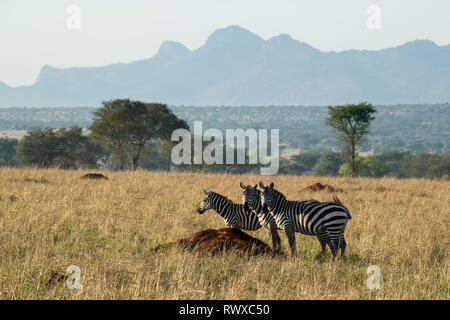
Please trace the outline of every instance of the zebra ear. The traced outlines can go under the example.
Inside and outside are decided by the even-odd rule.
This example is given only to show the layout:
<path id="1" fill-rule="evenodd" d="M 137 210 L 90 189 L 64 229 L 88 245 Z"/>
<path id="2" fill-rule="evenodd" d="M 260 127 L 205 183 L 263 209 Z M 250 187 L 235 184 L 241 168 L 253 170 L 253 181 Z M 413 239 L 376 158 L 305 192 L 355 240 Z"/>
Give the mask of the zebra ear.
<path id="1" fill-rule="evenodd" d="M 273 181 L 270 185 L 270 188 L 273 189 L 274 185 Z"/>
<path id="2" fill-rule="evenodd" d="M 258 184 L 256 184 L 251 188 L 256 189 L 258 185 Z"/>
<path id="3" fill-rule="evenodd" d="M 261 180 L 259 184 L 262 189 L 266 188 L 265 187 L 262 181 Z"/>
<path id="4" fill-rule="evenodd" d="M 246 187 L 241 181 L 240 184 L 241 189 L 246 189 Z"/>
<path id="5" fill-rule="evenodd" d="M 203 189 L 203 192 L 206 194 L 204 195 L 209 195 L 210 192 L 209 189 Z"/>

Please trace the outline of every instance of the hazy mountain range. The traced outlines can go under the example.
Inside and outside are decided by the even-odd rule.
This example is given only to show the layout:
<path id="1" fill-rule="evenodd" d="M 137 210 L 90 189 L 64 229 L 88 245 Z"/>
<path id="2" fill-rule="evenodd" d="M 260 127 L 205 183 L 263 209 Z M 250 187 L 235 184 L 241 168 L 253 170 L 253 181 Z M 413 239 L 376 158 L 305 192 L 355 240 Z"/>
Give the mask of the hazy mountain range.
<path id="1" fill-rule="evenodd" d="M 35 83 L 29 86 L 10 87 L 0 81 L 0 106 L 98 106 L 104 99 L 127 98 L 178 105 L 324 105 L 368 101 L 374 104 L 408 104 L 450 102 L 450 45 L 439 46 L 429 40 L 417 40 L 395 47 L 376 51 L 358 50 L 349 50 L 341 52 L 322 52 L 285 34 L 266 40 L 238 26 L 231 26 L 216 31 L 209 36 L 205 44 L 196 50 L 190 51 L 182 44 L 170 41 L 163 42 L 157 54 L 150 58 L 125 64 L 120 63 L 99 67 L 76 67 L 60 69 L 47 65 L 43 66 Z"/>

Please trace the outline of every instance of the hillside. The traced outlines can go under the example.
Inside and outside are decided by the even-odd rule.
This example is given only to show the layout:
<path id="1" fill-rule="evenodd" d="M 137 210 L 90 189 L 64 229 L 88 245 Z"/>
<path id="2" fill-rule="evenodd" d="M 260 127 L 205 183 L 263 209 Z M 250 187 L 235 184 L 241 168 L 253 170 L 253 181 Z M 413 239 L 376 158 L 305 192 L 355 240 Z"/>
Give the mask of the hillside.
<path id="1" fill-rule="evenodd" d="M 125 64 L 119 63 L 98 67 L 76 67 L 61 69 L 47 65 L 43 66 L 34 85 L 12 88 L 0 83 L 0 106 L 60 106 L 97 105 L 102 101 L 119 97 L 154 101 L 177 105 L 323 105 L 369 101 L 374 104 L 441 103 L 450 101 L 450 45 L 440 47 L 431 41 L 423 40 L 412 41 L 395 47 L 376 51 L 350 50 L 339 52 L 323 52 L 284 34 L 266 40 L 238 26 L 232 26 L 216 31 L 209 36 L 205 44 L 192 52 L 182 44 L 171 41 L 163 42 L 158 53 L 150 58 Z"/>

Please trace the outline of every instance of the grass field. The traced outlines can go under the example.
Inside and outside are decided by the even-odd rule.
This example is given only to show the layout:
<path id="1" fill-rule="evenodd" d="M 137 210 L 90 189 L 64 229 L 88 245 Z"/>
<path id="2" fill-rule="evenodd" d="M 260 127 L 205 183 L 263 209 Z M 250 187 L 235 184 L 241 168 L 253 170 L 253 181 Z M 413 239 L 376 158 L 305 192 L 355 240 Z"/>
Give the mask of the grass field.
<path id="1" fill-rule="evenodd" d="M 1 168 L 0 173 L 0 299 L 446 299 L 450 299 L 449 270 L 450 182 L 446 180 L 341 178 L 302 176 L 276 176 L 204 174 L 149 172 L 101 172 L 111 179 L 104 181 L 80 180 L 85 171 L 74 171 Z M 262 179 L 266 183 L 271 182 L 290 199 L 306 199 L 331 200 L 333 194 L 325 192 L 299 194 L 298 190 L 318 181 L 343 189 L 337 194 L 353 216 L 346 228 L 347 258 L 331 263 L 329 255 L 324 258 L 319 255 L 320 246 L 316 238 L 297 234 L 298 257 L 290 258 L 286 236 L 280 232 L 285 255 L 267 256 L 254 256 L 225 253 L 212 257 L 199 257 L 195 254 L 173 250 L 158 252 L 151 251 L 156 245 L 181 238 L 203 229 L 224 227 L 223 221 L 213 210 L 199 216 L 195 210 L 203 198 L 202 187 L 225 194 L 234 201 L 241 202 L 240 180 L 246 184 L 256 183 Z M 79 266 L 81 273 L 81 290 L 69 290 L 63 283 L 50 287 L 43 286 L 51 271 L 65 272 L 69 265 Z M 377 265 L 381 270 L 382 281 L 380 290 L 370 290 L 366 285 L 368 265 Z M 271 244 L 266 230 L 249 232 L 249 234 Z"/>
<path id="2" fill-rule="evenodd" d="M 0 133 L 0 138 L 21 139 L 25 135 L 27 131 L 25 130 L 1 130 Z"/>

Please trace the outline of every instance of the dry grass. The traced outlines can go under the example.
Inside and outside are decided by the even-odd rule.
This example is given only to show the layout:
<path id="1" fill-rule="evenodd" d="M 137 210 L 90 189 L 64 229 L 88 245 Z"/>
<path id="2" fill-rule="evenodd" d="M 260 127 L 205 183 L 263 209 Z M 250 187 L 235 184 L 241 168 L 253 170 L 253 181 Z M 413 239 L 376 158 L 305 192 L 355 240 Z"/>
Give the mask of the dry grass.
<path id="1" fill-rule="evenodd" d="M 291 199 L 300 199 L 299 190 L 318 181 L 344 189 L 337 195 L 354 216 L 347 226 L 347 258 L 333 263 L 319 255 L 320 247 L 316 238 L 297 234 L 298 257 L 292 258 L 286 255 L 250 257 L 231 253 L 210 257 L 198 257 L 194 254 L 175 251 L 153 252 L 152 248 L 159 244 L 187 236 L 202 229 L 224 227 L 222 219 L 212 211 L 198 216 L 196 209 L 203 197 L 201 186 L 225 194 L 235 201 L 241 201 L 239 182 L 256 183 L 262 178 L 256 175 L 228 175 L 137 172 L 101 172 L 111 179 L 103 181 L 80 180 L 85 171 L 72 171 L 2 168 L 0 172 L 0 298 L 7 299 L 449 299 L 449 203 L 450 185 L 448 181 L 348 178 L 321 178 L 305 176 L 285 176 L 263 177 L 265 183 L 272 182 Z M 70 264 L 81 267 L 82 290 L 70 290 L 62 283 L 49 288 L 43 282 L 53 271 L 64 272 Z M 367 267 L 374 264 L 381 268 L 383 282 L 380 290 L 369 290 L 365 284 Z M 303 193 L 301 197 L 331 200 L 332 193 Z M 249 234 L 271 244 L 265 229 Z M 289 252 L 285 235 L 281 234 L 284 251 Z"/>
<path id="2" fill-rule="evenodd" d="M 11 139 L 13 138 L 16 139 L 21 139 L 22 137 L 26 135 L 27 131 L 25 130 L 1 130 L 0 133 L 0 138 L 4 138 L 7 137 Z"/>

